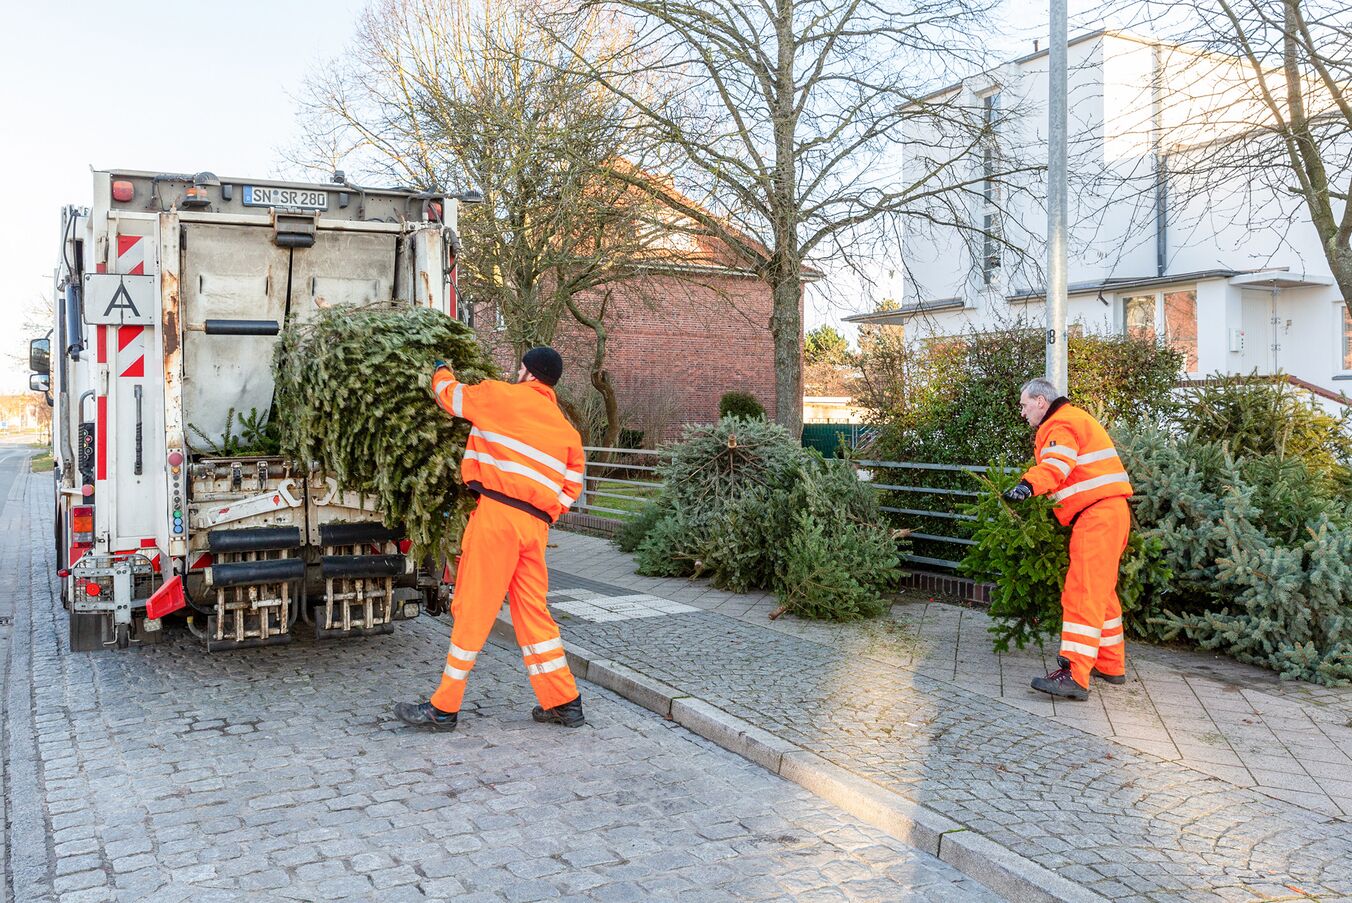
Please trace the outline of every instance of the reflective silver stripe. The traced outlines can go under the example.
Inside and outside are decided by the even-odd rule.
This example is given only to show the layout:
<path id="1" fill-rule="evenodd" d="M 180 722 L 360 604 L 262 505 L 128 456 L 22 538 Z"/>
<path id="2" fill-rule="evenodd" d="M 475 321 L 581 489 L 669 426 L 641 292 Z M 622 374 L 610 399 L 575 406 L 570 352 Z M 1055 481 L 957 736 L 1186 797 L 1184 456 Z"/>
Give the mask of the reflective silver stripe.
<path id="1" fill-rule="evenodd" d="M 1100 641 L 1100 647 L 1105 647 L 1117 645 L 1122 643 L 1124 639 L 1123 635 L 1121 633 L 1103 637 Z"/>
<path id="2" fill-rule="evenodd" d="M 1076 450 L 1067 446 L 1053 446 L 1044 447 L 1039 453 L 1040 458 L 1055 454 L 1065 458 L 1073 463 L 1077 460 L 1078 456 Z"/>
<path id="3" fill-rule="evenodd" d="M 564 474 L 565 481 L 581 484 L 583 477 L 583 473 L 576 471 L 568 470 Z"/>
<path id="4" fill-rule="evenodd" d="M 1122 619 L 1120 616 L 1109 620 L 1104 623 L 1104 628 L 1105 630 L 1113 628 L 1117 628 L 1122 626 Z"/>
<path id="5" fill-rule="evenodd" d="M 1119 457 L 1116 448 L 1111 446 L 1105 449 L 1093 452 L 1084 453 L 1078 456 L 1078 463 L 1082 465 L 1112 458 Z"/>
<path id="6" fill-rule="evenodd" d="M 561 649 L 563 645 L 562 637 L 557 637 L 539 643 L 521 646 L 523 656 L 537 655 L 557 649 Z"/>
<path id="7" fill-rule="evenodd" d="M 573 503 L 577 500 L 563 492 L 560 492 L 558 496 L 558 500 L 565 509 L 571 507 Z"/>
<path id="8" fill-rule="evenodd" d="M 465 460 L 473 460 L 483 464 L 497 468 L 502 471 L 519 474 L 540 483 L 548 488 L 555 494 L 562 492 L 562 487 L 558 484 L 529 466 L 509 461 L 501 461 L 484 452 L 467 450 L 464 456 Z"/>
<path id="9" fill-rule="evenodd" d="M 463 417 L 463 391 L 464 385 L 458 382 L 452 393 L 451 406 L 452 413 L 456 416 Z"/>
<path id="10" fill-rule="evenodd" d="M 1102 632 L 1099 628 L 1095 628 L 1085 625 L 1068 622 L 1063 622 L 1062 632 L 1074 634 L 1094 638 L 1100 637 Z"/>
<path id="11" fill-rule="evenodd" d="M 1053 500 L 1060 501 L 1075 494 L 1115 483 L 1128 483 L 1129 479 L 1125 472 L 1118 472 L 1089 479 L 1075 484 L 1052 495 Z"/>
<path id="12" fill-rule="evenodd" d="M 511 437 L 495 433 L 482 431 L 477 428 L 472 428 L 470 435 L 504 447 L 545 465 L 566 478 L 570 475 L 564 462 L 532 446 Z"/>
<path id="13" fill-rule="evenodd" d="M 472 662 L 476 659 L 479 652 L 464 650 L 452 643 L 449 652 L 450 656 L 462 661 L 468 662 Z"/>
<path id="14" fill-rule="evenodd" d="M 538 664 L 530 664 L 526 665 L 526 669 L 529 675 L 535 676 L 551 672 L 557 670 L 566 666 L 567 662 L 566 657 L 560 655 L 560 657 Z"/>
<path id="15" fill-rule="evenodd" d="M 447 665 L 443 671 L 444 675 L 456 680 L 465 680 L 469 673 L 469 669 L 458 669 Z"/>
<path id="16" fill-rule="evenodd" d="M 1056 458 L 1047 458 L 1042 463 L 1052 465 L 1061 472 L 1063 476 L 1068 476 L 1073 466 L 1064 461 Z"/>
<path id="17" fill-rule="evenodd" d="M 434 393 L 439 396 L 445 387 L 455 381 L 451 378 L 447 378 L 433 383 Z"/>
<path id="18" fill-rule="evenodd" d="M 1089 645 L 1070 641 L 1062 640 L 1060 647 L 1062 652 L 1070 651 L 1092 657 L 1096 657 L 1098 653 L 1098 646 Z"/>

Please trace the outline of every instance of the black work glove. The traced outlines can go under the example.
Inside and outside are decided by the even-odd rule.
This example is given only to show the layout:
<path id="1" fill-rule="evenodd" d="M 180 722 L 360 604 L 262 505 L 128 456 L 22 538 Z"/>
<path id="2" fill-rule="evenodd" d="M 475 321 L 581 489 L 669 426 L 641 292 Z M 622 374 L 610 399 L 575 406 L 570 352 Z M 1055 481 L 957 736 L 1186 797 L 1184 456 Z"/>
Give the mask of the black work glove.
<path id="1" fill-rule="evenodd" d="M 1021 502 L 1026 500 L 1033 495 L 1033 487 L 1025 480 L 1020 480 L 1020 482 L 1004 492 L 1003 497 L 1006 501 L 1013 502 Z"/>

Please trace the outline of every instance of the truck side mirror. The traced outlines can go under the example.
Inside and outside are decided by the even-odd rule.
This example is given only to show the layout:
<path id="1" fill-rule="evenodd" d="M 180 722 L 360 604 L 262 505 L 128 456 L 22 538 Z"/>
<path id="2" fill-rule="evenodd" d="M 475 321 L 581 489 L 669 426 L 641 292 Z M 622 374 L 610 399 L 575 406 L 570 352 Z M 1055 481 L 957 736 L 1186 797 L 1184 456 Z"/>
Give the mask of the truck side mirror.
<path id="1" fill-rule="evenodd" d="M 48 374 L 44 373 L 34 373 L 30 375 L 30 390 L 37 392 L 49 393 L 50 389 L 50 378 Z"/>
<path id="2" fill-rule="evenodd" d="M 50 373 L 50 341 L 48 337 L 30 340 L 29 363 L 29 369 L 36 374 L 46 375 Z"/>

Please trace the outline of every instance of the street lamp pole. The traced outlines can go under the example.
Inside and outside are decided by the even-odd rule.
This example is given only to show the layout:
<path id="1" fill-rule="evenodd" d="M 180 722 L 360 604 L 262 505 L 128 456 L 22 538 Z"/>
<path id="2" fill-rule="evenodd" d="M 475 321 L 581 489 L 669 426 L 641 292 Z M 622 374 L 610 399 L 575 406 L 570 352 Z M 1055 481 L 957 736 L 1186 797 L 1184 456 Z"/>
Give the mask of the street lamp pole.
<path id="1" fill-rule="evenodd" d="M 1068 387 L 1068 362 L 1066 338 L 1067 298 L 1067 230 L 1068 208 L 1067 165 L 1067 71 L 1068 43 L 1067 0 L 1050 0 L 1048 171 L 1048 218 L 1046 322 L 1046 378 L 1064 395 Z"/>

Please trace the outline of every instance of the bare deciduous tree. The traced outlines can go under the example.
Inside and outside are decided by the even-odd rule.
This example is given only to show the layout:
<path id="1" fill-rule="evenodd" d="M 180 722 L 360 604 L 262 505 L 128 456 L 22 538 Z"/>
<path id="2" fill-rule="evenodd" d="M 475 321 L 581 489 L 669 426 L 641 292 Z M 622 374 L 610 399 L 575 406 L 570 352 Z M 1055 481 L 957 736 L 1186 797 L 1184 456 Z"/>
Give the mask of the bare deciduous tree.
<path id="1" fill-rule="evenodd" d="M 570 317 L 596 336 L 589 381 L 602 398 L 607 418 L 604 445 L 614 445 L 620 426 L 619 406 L 605 361 L 610 284 L 633 277 L 639 265 L 658 254 L 669 260 L 677 253 L 653 227 L 652 197 L 610 177 L 614 170 L 640 174 L 646 158 L 624 102 L 570 65 L 579 57 L 602 66 L 618 52 L 628 52 L 624 30 L 601 10 L 540 26 L 535 5 L 519 0 L 380 0 L 362 15 L 353 49 L 329 71 L 311 78 L 302 99 L 309 167 L 329 169 L 337 160 L 389 178 L 425 186 L 470 185 L 483 191 L 483 204 L 461 207 L 460 231 L 470 251 L 461 260 L 462 295 L 477 309 L 499 317 L 516 359 L 529 347 L 552 342 L 561 317 Z M 631 81 L 626 91 L 642 97 L 645 89 Z"/>
<path id="2" fill-rule="evenodd" d="M 894 253 L 897 224 L 909 218 L 971 228 L 970 203 L 990 174 L 972 170 L 972 154 L 988 133 L 979 110 L 958 108 L 947 96 L 931 97 L 933 90 L 979 68 L 987 0 L 751 0 L 583 0 L 583 11 L 620 9 L 633 25 L 632 49 L 669 89 L 658 96 L 636 96 L 626 85 L 629 59 L 616 56 L 611 67 L 579 59 L 594 77 L 644 117 L 655 139 L 679 152 L 675 192 L 632 182 L 724 242 L 769 286 L 773 300 L 777 420 L 794 431 L 802 425 L 802 287 L 808 262 L 859 264 L 884 241 Z M 907 134 L 923 128 L 947 136 L 941 147 L 926 141 L 906 173 Z"/>

